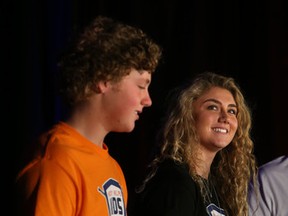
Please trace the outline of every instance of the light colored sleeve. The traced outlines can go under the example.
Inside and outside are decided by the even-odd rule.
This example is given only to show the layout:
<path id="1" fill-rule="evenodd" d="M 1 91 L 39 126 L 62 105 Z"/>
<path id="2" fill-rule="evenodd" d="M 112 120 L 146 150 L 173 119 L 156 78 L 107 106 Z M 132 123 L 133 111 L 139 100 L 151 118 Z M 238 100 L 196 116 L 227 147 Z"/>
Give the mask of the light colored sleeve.
<path id="1" fill-rule="evenodd" d="M 259 185 L 258 200 L 252 186 L 250 184 L 249 195 L 249 215 L 262 216 L 288 216 L 288 188 L 287 184 L 288 180 L 288 162 L 287 157 L 280 157 L 266 164 L 259 168 L 258 181 Z"/>

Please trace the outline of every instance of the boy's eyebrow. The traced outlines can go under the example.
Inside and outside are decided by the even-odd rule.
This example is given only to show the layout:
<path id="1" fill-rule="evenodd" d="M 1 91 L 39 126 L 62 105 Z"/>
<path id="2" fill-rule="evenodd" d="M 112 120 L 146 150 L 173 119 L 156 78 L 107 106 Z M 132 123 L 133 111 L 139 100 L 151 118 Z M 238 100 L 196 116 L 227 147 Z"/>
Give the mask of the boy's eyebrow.
<path id="1" fill-rule="evenodd" d="M 144 84 L 150 84 L 151 83 L 151 79 L 147 78 L 145 78 L 141 77 L 140 79 L 139 77 L 139 81 L 143 82 L 142 81 L 146 83 Z"/>
<path id="2" fill-rule="evenodd" d="M 151 83 L 151 79 L 146 79 L 146 84 L 150 84 Z"/>

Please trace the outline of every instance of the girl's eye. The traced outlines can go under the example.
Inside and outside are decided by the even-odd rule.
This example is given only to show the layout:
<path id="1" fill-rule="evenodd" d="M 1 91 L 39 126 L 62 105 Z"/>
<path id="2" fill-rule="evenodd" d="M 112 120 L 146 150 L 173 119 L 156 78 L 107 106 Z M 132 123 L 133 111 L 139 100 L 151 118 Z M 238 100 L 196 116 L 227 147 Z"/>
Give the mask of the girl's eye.
<path id="1" fill-rule="evenodd" d="M 237 113 L 237 110 L 231 109 L 229 110 L 228 111 L 228 112 L 234 115 L 238 114 Z"/>
<path id="2" fill-rule="evenodd" d="M 219 108 L 215 105 L 210 105 L 206 108 L 209 110 L 217 110 Z"/>
<path id="3" fill-rule="evenodd" d="M 215 111 L 219 110 L 218 106 L 216 105 L 210 105 L 206 108 L 209 110 L 213 110 Z M 237 110 L 235 109 L 229 109 L 227 112 L 233 115 L 237 115 Z"/>

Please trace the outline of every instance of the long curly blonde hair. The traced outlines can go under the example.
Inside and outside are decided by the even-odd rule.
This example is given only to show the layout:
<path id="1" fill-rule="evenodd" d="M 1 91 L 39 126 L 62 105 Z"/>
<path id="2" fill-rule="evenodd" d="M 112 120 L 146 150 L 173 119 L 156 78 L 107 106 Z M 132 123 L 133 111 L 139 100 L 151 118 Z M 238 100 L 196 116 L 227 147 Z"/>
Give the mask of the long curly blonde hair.
<path id="1" fill-rule="evenodd" d="M 248 215 L 248 204 L 247 200 L 248 194 L 248 187 L 250 179 L 255 179 L 256 167 L 256 161 L 253 153 L 254 145 L 250 136 L 251 128 L 251 112 L 245 101 L 244 97 L 239 87 L 233 78 L 221 75 L 211 72 L 205 72 L 197 76 L 193 81 L 183 88 L 177 90 L 173 101 L 170 96 L 170 105 L 167 110 L 167 114 L 161 132 L 160 152 L 150 165 L 151 171 L 144 181 L 140 190 L 143 190 L 146 184 L 155 174 L 160 162 L 166 158 L 170 158 L 177 162 L 188 164 L 191 177 L 198 183 L 202 192 L 204 185 L 196 171 L 196 166 L 199 160 L 197 149 L 199 145 L 197 132 L 195 128 L 195 120 L 193 115 L 194 111 L 193 102 L 210 89 L 215 86 L 226 89 L 231 92 L 237 105 L 238 112 L 237 116 L 238 124 L 238 128 L 232 142 L 226 147 L 217 153 L 212 164 L 209 179 L 212 180 L 215 187 L 220 198 L 220 205 L 226 210 L 226 215 L 235 216 L 244 216 Z"/>

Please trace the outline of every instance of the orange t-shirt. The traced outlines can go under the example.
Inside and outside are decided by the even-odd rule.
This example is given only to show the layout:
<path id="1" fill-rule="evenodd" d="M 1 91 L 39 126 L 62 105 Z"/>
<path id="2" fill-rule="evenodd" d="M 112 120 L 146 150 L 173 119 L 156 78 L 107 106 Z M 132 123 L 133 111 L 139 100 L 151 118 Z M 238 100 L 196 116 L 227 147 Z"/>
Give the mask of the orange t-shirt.
<path id="1" fill-rule="evenodd" d="M 49 131 L 46 138 L 41 141 L 42 148 L 37 155 L 38 156 L 20 172 L 17 178 L 17 182 L 24 192 L 25 207 L 36 212 L 32 215 L 66 216 L 123 216 L 127 214 L 127 189 L 124 175 L 120 166 L 108 153 L 108 148 L 104 143 L 104 148 L 97 146 L 85 138 L 74 129 L 63 122 L 60 122 Z"/>

